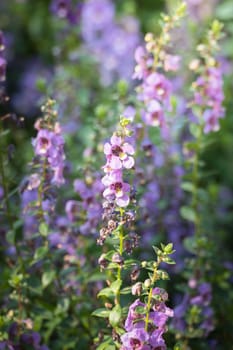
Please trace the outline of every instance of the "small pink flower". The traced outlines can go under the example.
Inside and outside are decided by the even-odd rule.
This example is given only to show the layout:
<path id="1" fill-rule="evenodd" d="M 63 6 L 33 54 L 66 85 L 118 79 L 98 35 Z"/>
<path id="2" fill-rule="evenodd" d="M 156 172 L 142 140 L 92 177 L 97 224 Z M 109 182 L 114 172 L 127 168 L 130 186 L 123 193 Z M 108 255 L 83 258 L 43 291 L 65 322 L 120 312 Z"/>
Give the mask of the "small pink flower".
<path id="1" fill-rule="evenodd" d="M 164 113 L 161 105 L 158 101 L 154 100 L 153 100 L 148 103 L 148 105 L 147 110 L 144 115 L 145 122 L 149 125 L 154 126 L 162 126 L 164 123 Z"/>
<path id="2" fill-rule="evenodd" d="M 154 72 L 147 77 L 144 84 L 143 85 L 143 92 L 144 100 L 151 99 L 156 99 L 163 103 L 169 103 L 170 100 L 171 86 L 170 82 L 166 79 L 164 75 L 160 74 L 161 73 Z"/>
<path id="3" fill-rule="evenodd" d="M 122 142 L 122 138 L 115 135 L 114 134 L 111 138 L 110 143 L 105 143 L 104 148 L 104 152 L 107 157 L 107 163 L 105 167 L 115 170 L 120 169 L 123 167 L 129 169 L 133 167 L 134 165 L 134 161 L 133 157 L 129 156 L 134 154 L 134 149 L 130 144 L 126 142 Z"/>
<path id="4" fill-rule="evenodd" d="M 176 72 L 180 67 L 180 57 L 176 55 L 170 55 L 168 53 L 165 57 L 164 64 L 164 70 L 167 71 L 171 71 Z"/>
<path id="5" fill-rule="evenodd" d="M 51 148 L 52 142 L 52 138 L 54 134 L 54 133 L 45 129 L 40 129 L 37 135 L 36 139 L 33 140 L 33 145 L 35 148 L 35 154 L 38 155 L 47 155 L 50 148 Z"/>

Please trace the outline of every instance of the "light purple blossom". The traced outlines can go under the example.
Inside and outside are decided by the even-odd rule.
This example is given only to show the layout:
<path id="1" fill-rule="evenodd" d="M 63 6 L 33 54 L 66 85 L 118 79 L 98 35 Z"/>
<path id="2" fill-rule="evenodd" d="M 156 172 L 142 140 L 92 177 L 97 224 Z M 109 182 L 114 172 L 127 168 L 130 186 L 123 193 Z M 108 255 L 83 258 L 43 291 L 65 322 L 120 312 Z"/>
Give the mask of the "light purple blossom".
<path id="1" fill-rule="evenodd" d="M 131 169 L 134 165 L 134 161 L 133 157 L 129 156 L 134 154 L 134 148 L 127 142 L 123 142 L 122 137 L 119 137 L 115 135 L 114 134 L 111 138 L 111 143 L 105 143 L 104 148 L 104 152 L 107 157 L 107 163 L 106 167 L 110 166 L 113 170 L 120 169 L 123 167 L 127 169 Z"/>
<path id="2" fill-rule="evenodd" d="M 70 23 L 71 24 L 76 24 L 78 21 L 80 17 L 81 7 L 81 3 L 74 5 L 71 0 L 53 0 L 50 7 L 51 11 L 57 16 L 62 19 L 67 19 Z"/>
<path id="3" fill-rule="evenodd" d="M 164 64 L 164 70 L 167 71 L 171 71 L 176 72 L 180 67 L 180 60 L 181 60 L 180 56 L 175 55 L 171 55 L 167 54 L 165 55 Z"/>
<path id="4" fill-rule="evenodd" d="M 127 332 L 131 331 L 135 327 L 139 328 L 140 327 L 144 327 L 144 321 L 142 321 L 144 315 L 145 315 L 144 313 L 140 314 L 140 313 L 138 310 L 139 307 L 145 310 L 146 305 L 139 300 L 138 298 L 137 300 L 135 300 L 133 304 L 130 305 L 127 317 L 125 323 L 125 328 Z"/>
<path id="5" fill-rule="evenodd" d="M 148 341 L 149 337 L 148 333 L 142 328 L 135 328 L 121 336 L 121 340 L 123 345 L 123 349 L 128 350 L 145 350 L 144 344 Z"/>
<path id="6" fill-rule="evenodd" d="M 0 82 L 1 82 L 5 81 L 6 75 L 6 68 L 7 64 L 6 60 L 2 57 L 0 55 Z"/>
<path id="7" fill-rule="evenodd" d="M 164 112 L 162 107 L 160 103 L 156 100 L 152 100 L 148 103 L 146 111 L 143 114 L 144 117 L 143 118 L 145 122 L 147 125 L 156 126 L 162 126 L 164 123 Z"/>
<path id="8" fill-rule="evenodd" d="M 212 131 L 218 131 L 220 127 L 219 124 L 219 119 L 224 116 L 223 99 L 224 101 L 223 84 L 222 73 L 220 67 L 212 67 L 206 69 L 202 76 L 199 76 L 193 85 L 194 89 L 194 104 L 198 105 L 204 108 L 204 110 L 202 118 L 204 122 L 204 133 L 208 133 Z"/>
<path id="9" fill-rule="evenodd" d="M 146 100 L 156 99 L 163 103 L 169 103 L 170 98 L 171 86 L 170 82 L 166 79 L 164 75 L 160 74 L 161 73 L 154 72 L 147 77 L 143 86 L 143 98 L 146 102 Z"/>
<path id="10" fill-rule="evenodd" d="M 117 169 L 113 169 L 115 170 L 104 176 L 103 180 L 102 178 L 102 183 L 106 186 L 107 186 L 103 193 L 104 198 L 105 198 L 110 201 L 115 201 L 118 206 L 123 207 L 124 207 L 128 205 L 130 200 L 129 196 L 130 186 L 128 183 L 123 182 L 122 175 L 121 171 L 117 171 Z"/>
<path id="11" fill-rule="evenodd" d="M 39 129 L 37 136 L 32 142 L 33 146 L 34 146 L 35 154 L 42 157 L 47 160 L 49 165 L 52 169 L 53 175 L 51 182 L 59 186 L 64 183 L 63 173 L 65 156 L 64 151 L 64 140 L 62 135 L 60 134 L 61 130 L 59 125 L 56 125 L 56 129 L 54 131 L 45 129 Z"/>
<path id="12" fill-rule="evenodd" d="M 103 193 L 103 197 L 107 199 L 110 202 L 115 202 L 116 205 L 120 207 L 125 207 L 129 205 L 130 199 L 130 185 L 123 180 L 123 169 L 131 169 L 134 165 L 135 162 L 132 156 L 134 153 L 134 147 L 128 141 L 129 137 L 126 137 L 129 131 L 130 125 L 127 125 L 127 127 L 124 131 L 121 135 L 114 133 L 110 140 L 110 142 L 106 142 L 104 146 L 104 151 L 106 158 L 106 163 L 103 167 L 104 171 L 106 175 L 102 178 L 102 182 L 105 187 Z M 127 133 L 126 129 L 128 129 Z"/>
<path id="13" fill-rule="evenodd" d="M 100 75 L 100 80 L 103 85 L 107 86 L 117 79 L 125 79 L 130 82 L 131 76 L 133 69 L 133 53 L 139 42 L 139 26 L 137 20 L 130 16 L 123 17 L 117 22 L 115 18 L 115 7 L 112 1 L 108 0 L 88 0 L 83 5 L 81 19 L 81 29 L 82 35 L 86 49 L 91 52 L 96 61 L 99 66 Z M 124 64 L 121 63 L 124 59 Z"/>

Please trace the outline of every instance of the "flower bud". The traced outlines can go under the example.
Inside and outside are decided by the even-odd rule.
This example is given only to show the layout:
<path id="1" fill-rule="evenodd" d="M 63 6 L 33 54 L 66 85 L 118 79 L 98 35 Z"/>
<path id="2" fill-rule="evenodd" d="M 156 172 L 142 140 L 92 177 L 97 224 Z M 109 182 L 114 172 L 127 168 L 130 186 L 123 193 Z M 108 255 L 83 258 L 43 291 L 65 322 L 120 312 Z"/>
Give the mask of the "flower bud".
<path id="1" fill-rule="evenodd" d="M 130 291 L 132 291 L 132 295 L 135 295 L 140 296 L 143 288 L 142 287 L 142 283 L 140 282 L 138 282 L 132 286 L 132 290 Z"/>
<path id="2" fill-rule="evenodd" d="M 120 264 L 118 265 L 123 265 L 123 263 L 124 261 L 122 256 L 118 253 L 114 253 L 112 257 L 112 262 L 115 263 Z"/>
<path id="3" fill-rule="evenodd" d="M 150 279 L 146 279 L 144 282 L 144 286 L 147 288 L 149 288 L 151 285 L 151 280 Z"/>

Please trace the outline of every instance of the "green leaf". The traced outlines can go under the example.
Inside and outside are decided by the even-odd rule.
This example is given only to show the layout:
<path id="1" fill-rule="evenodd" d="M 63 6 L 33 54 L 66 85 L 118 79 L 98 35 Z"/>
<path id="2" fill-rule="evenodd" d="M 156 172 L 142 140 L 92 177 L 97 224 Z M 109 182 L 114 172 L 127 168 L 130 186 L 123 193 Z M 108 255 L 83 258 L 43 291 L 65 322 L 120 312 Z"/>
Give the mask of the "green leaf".
<path id="1" fill-rule="evenodd" d="M 122 289 L 120 293 L 121 294 L 132 294 L 132 287 L 126 287 Z"/>
<path id="2" fill-rule="evenodd" d="M 184 246 L 189 252 L 194 253 L 196 252 L 196 241 L 194 237 L 186 237 L 184 240 Z"/>
<path id="3" fill-rule="evenodd" d="M 92 316 L 100 317 L 105 318 L 109 317 L 110 312 L 111 311 L 104 308 L 98 308 L 100 309 L 96 309 L 93 313 L 92 311 Z"/>
<path id="4" fill-rule="evenodd" d="M 164 253 L 160 250 L 162 249 L 157 248 L 159 247 L 153 246 L 152 247 L 153 249 L 157 255 L 161 255 Z"/>
<path id="5" fill-rule="evenodd" d="M 163 262 L 164 262 L 168 264 L 176 264 L 176 262 L 172 259 L 169 257 L 165 257 L 163 258 Z"/>
<path id="6" fill-rule="evenodd" d="M 54 270 L 49 270 L 51 271 L 45 271 L 42 276 L 42 284 L 43 288 L 45 288 L 54 280 L 56 273 Z"/>
<path id="7" fill-rule="evenodd" d="M 112 343 L 112 338 L 109 337 L 106 341 L 102 342 L 97 348 L 96 350 L 116 350 L 116 349 L 115 345 L 109 344 Z"/>
<path id="8" fill-rule="evenodd" d="M 115 293 L 113 294 L 117 294 L 118 290 L 119 291 L 122 284 L 122 281 L 121 280 L 117 280 L 113 282 L 110 286 L 111 290 Z"/>
<path id="9" fill-rule="evenodd" d="M 163 248 L 164 252 L 168 254 L 172 252 L 173 248 L 173 244 L 171 243 L 168 244 Z"/>
<path id="10" fill-rule="evenodd" d="M 233 19 L 233 4 L 232 0 L 228 0 L 228 1 L 221 2 L 217 8 L 216 13 L 218 18 L 222 19 L 223 20 L 228 20 Z"/>
<path id="11" fill-rule="evenodd" d="M 114 297 L 114 293 L 111 288 L 108 287 L 103 289 L 98 293 L 97 297 L 104 296 L 109 298 L 113 298 Z"/>
<path id="12" fill-rule="evenodd" d="M 192 124 L 194 123 L 190 124 L 190 131 L 192 135 L 196 138 L 199 138 L 201 134 L 201 129 L 200 125 L 196 124 Z"/>
<path id="13" fill-rule="evenodd" d="M 157 270 L 158 275 L 160 279 L 165 280 L 169 280 L 170 279 L 168 273 L 166 271 L 162 270 Z"/>
<path id="14" fill-rule="evenodd" d="M 181 184 L 181 188 L 186 191 L 189 192 L 194 192 L 195 189 L 193 184 L 190 182 L 184 182 Z"/>
<path id="15" fill-rule="evenodd" d="M 196 214 L 195 212 L 191 207 L 183 206 L 180 211 L 181 216 L 185 219 L 189 221 L 195 222 L 196 220 Z"/>
<path id="16" fill-rule="evenodd" d="M 39 232 L 42 236 L 47 237 L 49 232 L 48 226 L 47 224 L 43 222 L 43 224 L 42 222 L 39 226 Z"/>
<path id="17" fill-rule="evenodd" d="M 109 321 L 112 327 L 116 327 L 119 323 L 121 319 L 122 312 L 121 307 L 120 305 L 116 305 L 110 312 L 109 317 Z"/>
<path id="18" fill-rule="evenodd" d="M 13 230 L 9 230 L 6 235 L 7 242 L 11 244 L 14 244 L 15 242 L 15 231 Z"/>
<path id="19" fill-rule="evenodd" d="M 47 246 L 42 246 L 44 247 L 39 247 L 36 251 L 34 257 L 34 259 L 33 264 L 36 261 L 43 259 L 45 257 L 49 250 Z"/>

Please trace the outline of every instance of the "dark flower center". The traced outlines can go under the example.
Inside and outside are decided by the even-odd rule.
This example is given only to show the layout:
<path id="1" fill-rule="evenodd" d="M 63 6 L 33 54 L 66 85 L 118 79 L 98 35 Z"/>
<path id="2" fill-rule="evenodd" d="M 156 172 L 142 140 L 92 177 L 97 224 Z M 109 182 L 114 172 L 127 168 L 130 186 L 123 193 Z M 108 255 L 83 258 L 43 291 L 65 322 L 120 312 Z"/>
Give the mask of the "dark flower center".
<path id="1" fill-rule="evenodd" d="M 119 156 L 123 151 L 121 147 L 117 145 L 114 145 L 112 148 L 112 154 L 116 156 Z"/>
<path id="2" fill-rule="evenodd" d="M 140 340 L 135 338 L 131 338 L 130 341 L 130 345 L 131 345 L 133 350 L 135 350 L 140 349 L 140 348 L 142 344 Z"/>
<path id="3" fill-rule="evenodd" d="M 117 192 L 122 190 L 122 183 L 121 182 L 117 182 L 111 185 L 113 189 Z"/>

